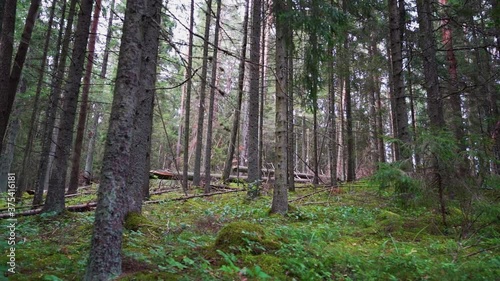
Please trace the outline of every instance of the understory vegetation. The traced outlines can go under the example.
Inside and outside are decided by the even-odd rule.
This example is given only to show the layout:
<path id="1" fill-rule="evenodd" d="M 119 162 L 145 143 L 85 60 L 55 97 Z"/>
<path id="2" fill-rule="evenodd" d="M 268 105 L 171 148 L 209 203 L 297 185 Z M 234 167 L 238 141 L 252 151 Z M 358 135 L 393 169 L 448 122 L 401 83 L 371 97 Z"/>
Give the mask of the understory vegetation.
<path id="1" fill-rule="evenodd" d="M 416 196 L 411 204 L 401 204 L 399 190 L 389 184 L 381 189 L 376 177 L 372 180 L 343 185 L 336 189 L 302 186 L 290 193 L 290 213 L 285 216 L 269 214 L 272 195 L 270 190 L 262 189 L 262 196 L 255 200 L 248 200 L 246 192 L 236 192 L 179 200 L 184 195 L 174 182 L 153 180 L 151 186 L 166 193 L 155 195 L 144 205 L 142 215 L 128 216 L 124 233 L 123 256 L 123 273 L 117 280 L 497 280 L 500 275 L 500 189 L 486 187 L 480 190 L 468 210 L 457 200 L 448 200 L 448 224 L 443 226 L 439 211 Z M 9 280 L 80 280 L 84 272 L 90 247 L 94 216 L 94 212 L 66 213 L 56 217 L 45 214 L 18 218 L 16 253 L 16 274 L 8 276 Z M 95 201 L 94 190 L 81 189 L 79 196 L 68 198 L 68 206 Z M 2 249 L 8 249 L 6 231 L 1 231 L 0 242 Z M 0 256 L 0 267 L 4 273 L 6 265 L 6 255 Z M 190 190 L 191 194 L 201 194 L 203 190 Z"/>

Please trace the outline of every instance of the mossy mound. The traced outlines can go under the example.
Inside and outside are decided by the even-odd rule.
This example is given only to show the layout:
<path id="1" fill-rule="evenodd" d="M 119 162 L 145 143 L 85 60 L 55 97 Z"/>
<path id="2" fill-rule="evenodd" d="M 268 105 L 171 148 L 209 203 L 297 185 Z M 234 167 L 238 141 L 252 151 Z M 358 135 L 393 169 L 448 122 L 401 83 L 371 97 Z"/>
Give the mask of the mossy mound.
<path id="1" fill-rule="evenodd" d="M 383 210 L 380 213 L 377 217 L 379 230 L 387 233 L 394 232 L 401 230 L 403 225 L 404 220 L 403 219 L 400 215 L 392 212 Z"/>
<path id="2" fill-rule="evenodd" d="M 257 254 L 262 253 L 268 250 L 273 250 L 279 247 L 277 243 L 266 239 L 264 229 L 259 225 L 244 221 L 235 221 L 237 222 L 232 222 L 223 227 L 219 232 L 215 241 L 214 249 L 226 252 L 238 253 L 246 251 Z"/>
<path id="3" fill-rule="evenodd" d="M 128 230 L 137 231 L 138 231 L 140 227 L 147 226 L 152 226 L 152 222 L 145 217 L 141 214 L 136 212 L 131 212 L 126 215 L 124 223 L 124 228 Z"/>
<path id="4" fill-rule="evenodd" d="M 272 276 L 272 280 L 286 280 L 286 271 L 282 265 L 283 263 L 281 259 L 273 255 L 265 254 L 256 256 L 250 255 L 246 255 L 242 257 L 243 265 L 249 268 L 254 268 L 258 265 L 262 271 L 271 276 Z"/>

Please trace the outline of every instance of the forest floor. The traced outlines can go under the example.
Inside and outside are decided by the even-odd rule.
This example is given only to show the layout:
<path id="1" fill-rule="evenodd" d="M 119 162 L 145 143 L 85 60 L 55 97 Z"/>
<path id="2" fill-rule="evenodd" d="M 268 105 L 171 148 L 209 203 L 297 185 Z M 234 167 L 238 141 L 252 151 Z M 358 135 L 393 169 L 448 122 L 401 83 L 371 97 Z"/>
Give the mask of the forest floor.
<path id="1" fill-rule="evenodd" d="M 439 215 L 429 203 L 404 207 L 397 203 L 388 191 L 380 192 L 377 187 L 367 182 L 343 185 L 338 189 L 323 189 L 319 187 L 304 186 L 289 194 L 291 210 L 287 216 L 269 215 L 272 192 L 268 190 L 258 199 L 250 201 L 246 199 L 246 192 L 234 192 L 206 197 L 197 197 L 185 200 L 171 200 L 184 196 L 174 182 L 163 182 L 161 189 L 171 191 L 151 196 L 153 201 L 143 206 L 143 217 L 128 218 L 123 243 L 123 273 L 117 280 L 432 280 L 500 280 L 500 216 L 498 212 L 499 189 L 484 190 L 484 205 L 496 208 L 484 208 L 477 217 L 463 208 L 449 206 L 448 225 L 444 226 Z M 80 280 L 83 276 L 90 247 L 94 212 L 67 212 L 59 216 L 40 215 L 19 217 L 17 222 L 15 251 L 16 273 L 8 276 L 8 280 Z M 8 221 L 3 219 L 0 241 L 2 252 L 0 259 L 0 280 L 6 280 L 9 231 L 4 226 Z M 67 198 L 67 206 L 95 201 L 95 187 L 80 190 L 81 195 Z M 201 194 L 202 190 L 190 190 L 190 194 Z M 152 189 L 158 187 L 159 181 L 152 181 Z"/>

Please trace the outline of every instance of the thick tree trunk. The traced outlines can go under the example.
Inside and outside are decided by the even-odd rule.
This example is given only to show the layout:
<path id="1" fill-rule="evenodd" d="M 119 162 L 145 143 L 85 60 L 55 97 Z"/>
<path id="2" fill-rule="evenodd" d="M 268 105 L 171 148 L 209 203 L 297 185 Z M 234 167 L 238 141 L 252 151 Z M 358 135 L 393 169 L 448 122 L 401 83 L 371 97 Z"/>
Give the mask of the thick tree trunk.
<path id="1" fill-rule="evenodd" d="M 144 43 L 142 49 L 143 55 L 141 69 L 141 91 L 138 102 L 135 119 L 131 155 L 130 170 L 136 170 L 135 174 L 129 174 L 128 184 L 127 185 L 130 190 L 128 198 L 129 204 L 129 212 L 140 212 L 142 207 L 143 198 L 149 198 L 149 179 L 151 147 L 151 139 L 153 123 L 153 113 L 155 92 L 157 76 L 157 62 L 159 43 L 159 34 L 161 26 L 161 14 L 162 0 L 149 0 L 147 5 L 146 14 L 146 18 L 144 22 Z"/>
<path id="2" fill-rule="evenodd" d="M 201 180 L 200 173 L 201 175 L 201 164 L 203 135 L 205 108 L 206 86 L 207 82 L 208 60 L 208 51 L 210 34 L 210 30 L 212 10 L 211 11 L 212 4 L 212 0 L 207 0 L 207 7 L 205 13 L 205 27 L 203 49 L 203 58 L 201 78 L 200 94 L 199 98 L 198 119 L 197 125 L 196 144 L 194 167 L 193 174 L 194 172 L 193 185 L 196 186 L 200 186 Z"/>
<path id="3" fill-rule="evenodd" d="M 213 126 L 215 93 L 217 78 L 218 51 L 219 41 L 220 20 L 221 6 L 221 0 L 217 0 L 217 7 L 215 28 L 214 35 L 214 46 L 212 60 L 211 82 L 210 86 L 209 99 L 208 118 L 207 123 L 207 133 L 205 151 L 205 161 L 204 190 L 205 194 L 211 193 L 211 185 L 210 187 L 211 178 L 210 174 L 211 170 L 212 144 Z"/>
<path id="4" fill-rule="evenodd" d="M 222 176 L 222 180 L 224 181 L 228 180 L 231 172 L 235 150 L 237 146 L 237 139 L 241 113 L 242 101 L 244 85 L 245 73 L 245 66 L 247 47 L 248 29 L 249 7 L 249 2 L 247 2 L 245 9 L 245 14 L 243 24 L 243 36 L 241 50 L 241 55 L 239 67 L 238 82 L 238 91 L 235 111 L 234 112 L 233 122 L 231 132 L 230 141 L 228 149 L 228 153 L 226 158 L 223 172 Z"/>
<path id="5" fill-rule="evenodd" d="M 14 44 L 14 38 L 16 14 L 17 0 L 5 0 L 4 11 L 2 20 L 2 31 L 0 34 L 0 148 L 2 147 L 3 141 L 7 128 L 15 96 L 8 92 L 12 63 L 12 59 Z"/>
<path id="6" fill-rule="evenodd" d="M 48 182 L 50 173 L 52 157 L 51 149 L 56 139 L 54 136 L 56 131 L 55 127 L 57 110 L 59 106 L 60 94 L 61 96 L 64 72 L 66 67 L 66 62 L 70 40 L 72 36 L 72 28 L 77 0 L 71 0 L 65 33 L 63 40 L 64 21 L 65 15 L 66 1 L 63 2 L 61 21 L 60 20 L 59 31 L 56 48 L 60 48 L 60 52 L 56 52 L 54 59 L 55 63 L 54 67 L 56 70 L 51 83 L 51 93 L 50 93 L 48 106 L 46 110 L 46 118 L 43 131 L 42 149 L 41 153 L 37 178 L 35 182 L 35 195 L 33 201 L 33 205 L 38 205 L 42 204 L 43 198 L 43 192 L 48 186 Z"/>
<path id="7" fill-rule="evenodd" d="M 404 26 L 404 1 L 398 0 L 389 0 L 389 15 L 390 37 L 391 64 L 392 72 L 392 77 L 391 82 L 395 108 L 395 112 L 392 113 L 395 114 L 395 137 L 401 141 L 403 145 L 395 142 L 395 161 L 405 160 L 409 159 L 411 155 L 405 145 L 409 143 L 410 137 L 408 127 L 408 118 L 407 107 L 405 98 L 403 74 L 403 55 L 402 50 L 403 46 Z"/>
<path id="8" fill-rule="evenodd" d="M 258 136 L 259 132 L 259 109 L 260 95 L 259 87 L 260 73 L 259 75 L 261 25 L 262 18 L 261 14 L 262 6 L 261 0 L 252 0 L 252 22 L 250 40 L 249 86 L 248 111 L 248 169 L 248 182 L 253 185 L 260 186 L 259 181 L 261 177 L 261 170 L 258 157 L 259 140 Z M 258 188 L 251 188 L 249 195 L 252 198 L 258 196 Z"/>
<path id="9" fill-rule="evenodd" d="M 68 74 L 69 80 L 65 86 L 64 94 L 63 109 L 57 142 L 57 146 L 55 154 L 55 168 L 58 172 L 50 178 L 46 202 L 44 206 L 44 212 L 52 212 L 59 213 L 64 211 L 65 197 L 66 178 L 70 153 L 73 137 L 73 131 L 76 115 L 78 97 L 85 58 L 85 52 L 89 35 L 89 31 L 92 11 L 93 0 L 82 0 L 75 34 L 75 38 L 72 56 L 72 63 L 69 68 Z"/>
<path id="10" fill-rule="evenodd" d="M 83 80 L 83 86 L 82 90 L 77 128 L 74 147 L 72 154 L 70 179 L 67 194 L 76 194 L 80 177 L 80 162 L 83 144 L 84 135 L 88 109 L 88 100 L 93 66 L 94 64 L 94 57 L 97 35 L 97 31 L 101 8 L 101 0 L 96 0 L 94 8 L 94 12 L 88 41 L 87 54 L 87 62 L 85 70 L 85 74 Z"/>
<path id="11" fill-rule="evenodd" d="M 336 125 L 335 86 L 335 69 L 333 56 L 334 52 L 334 47 L 332 42 L 328 49 L 327 55 L 331 58 L 328 62 L 328 93 L 329 125 L 328 129 L 329 149 L 330 185 L 333 187 L 337 186 L 337 159 L 338 151 L 337 138 Z"/>
<path id="12" fill-rule="evenodd" d="M 287 23 L 283 19 L 282 15 L 288 11 L 284 0 L 274 0 L 274 13 L 276 25 L 276 135 L 276 154 L 275 181 L 273 191 L 273 197 L 271 209 L 271 213 L 287 214 L 288 210 L 288 199 L 287 174 L 287 149 L 288 145 L 287 136 L 287 95 L 286 90 L 288 89 L 287 84 L 288 73 L 287 64 L 287 53 L 286 36 L 285 32 Z"/>
<path id="13" fill-rule="evenodd" d="M 121 43 L 117 76 L 107 141 L 104 154 L 101 183 L 98 192 L 98 199 L 91 245 L 91 249 L 84 280 L 110 280 L 121 274 L 121 253 L 123 226 L 125 218 L 129 211 L 129 196 L 137 193 L 127 188 L 127 183 L 130 176 L 130 169 L 132 162 L 131 154 L 133 149 L 134 135 L 135 130 L 134 125 L 138 108 L 138 103 L 144 93 L 143 84 L 141 83 L 143 67 L 143 57 L 148 57 L 143 52 L 146 23 L 150 23 L 150 19 L 146 13 L 146 5 L 149 9 L 149 3 L 141 0 L 128 0 L 126 5 L 125 18 Z"/>
<path id="14" fill-rule="evenodd" d="M 295 154 L 294 133 L 294 69 L 294 64 L 293 55 L 294 51 L 293 33 L 291 27 L 287 26 L 285 31 L 286 35 L 288 69 L 287 92 L 287 104 L 288 102 L 287 111 L 287 125 L 288 129 L 287 132 L 288 146 L 287 153 L 288 151 L 287 160 L 287 183 L 289 191 L 295 191 L 294 171 L 295 165 L 294 158 Z M 287 0 L 288 7 L 292 7 L 292 0 Z"/>

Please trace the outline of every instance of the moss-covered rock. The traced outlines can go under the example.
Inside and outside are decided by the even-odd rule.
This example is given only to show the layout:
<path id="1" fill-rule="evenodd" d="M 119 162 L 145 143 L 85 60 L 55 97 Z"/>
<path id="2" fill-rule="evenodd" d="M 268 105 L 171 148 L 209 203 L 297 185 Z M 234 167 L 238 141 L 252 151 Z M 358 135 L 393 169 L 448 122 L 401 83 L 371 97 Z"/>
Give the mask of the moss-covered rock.
<path id="1" fill-rule="evenodd" d="M 381 231 L 390 233 L 391 232 L 395 232 L 401 230 L 404 222 L 402 217 L 398 214 L 388 211 L 383 210 L 380 213 L 377 217 L 378 225 L 379 230 Z"/>
<path id="2" fill-rule="evenodd" d="M 214 246 L 215 250 L 221 250 L 225 252 L 239 253 L 243 251 L 249 251 L 252 253 L 262 253 L 266 251 L 275 249 L 279 247 L 277 243 L 270 240 L 266 240 L 264 229 L 259 225 L 244 221 L 236 221 L 228 224 L 221 229 L 218 234 Z"/>

